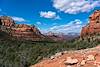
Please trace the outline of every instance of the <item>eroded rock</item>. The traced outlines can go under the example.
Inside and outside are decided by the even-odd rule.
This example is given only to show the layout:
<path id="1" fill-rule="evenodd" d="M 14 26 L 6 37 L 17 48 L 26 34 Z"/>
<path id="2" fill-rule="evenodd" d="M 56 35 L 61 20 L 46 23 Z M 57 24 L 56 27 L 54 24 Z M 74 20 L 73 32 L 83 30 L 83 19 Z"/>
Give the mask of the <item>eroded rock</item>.
<path id="1" fill-rule="evenodd" d="M 55 59 L 55 56 L 51 56 L 50 58 L 51 60 Z"/>
<path id="2" fill-rule="evenodd" d="M 91 36 L 95 35 L 100 34 L 100 10 L 96 10 L 89 18 L 89 24 L 86 26 L 82 28 L 81 35 L 80 34 L 81 38 L 83 38 L 87 36 Z"/>
<path id="3" fill-rule="evenodd" d="M 86 64 L 86 60 L 82 60 L 80 64 L 81 66 L 82 64 L 82 66 Z"/>
<path id="4" fill-rule="evenodd" d="M 95 60 L 95 56 L 91 55 L 88 55 L 87 58 L 88 61 L 94 61 Z"/>
<path id="5" fill-rule="evenodd" d="M 0 30 L 4 31 L 4 32 L 8 33 L 12 36 L 22 40 L 24 39 L 25 40 L 40 41 L 44 39 L 45 38 L 38 29 L 38 27 L 37 29 L 34 25 L 32 26 L 24 24 L 16 24 L 12 18 L 7 16 L 1 16 L 0 19 Z"/>
<path id="6" fill-rule="evenodd" d="M 56 53 L 55 56 L 55 57 L 59 57 L 59 56 L 63 55 L 63 52 L 58 52 L 60 53 Z"/>
<path id="7" fill-rule="evenodd" d="M 76 59 L 72 59 L 71 57 L 67 57 L 67 59 L 64 63 L 64 64 L 69 65 L 73 65 L 78 63 L 78 60 Z"/>

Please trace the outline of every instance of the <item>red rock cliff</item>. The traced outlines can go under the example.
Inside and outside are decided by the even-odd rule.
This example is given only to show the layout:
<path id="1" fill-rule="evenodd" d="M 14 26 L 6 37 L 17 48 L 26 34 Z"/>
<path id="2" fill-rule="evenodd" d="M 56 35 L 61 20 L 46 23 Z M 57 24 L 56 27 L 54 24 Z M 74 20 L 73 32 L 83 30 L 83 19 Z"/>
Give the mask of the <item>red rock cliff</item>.
<path id="1" fill-rule="evenodd" d="M 14 24 L 15 24 L 13 19 L 7 16 L 1 16 L 0 19 L 0 25 L 8 27 L 14 26 Z"/>
<path id="2" fill-rule="evenodd" d="M 100 34 L 100 10 L 96 10 L 89 18 L 89 24 L 86 26 L 82 28 L 81 35 L 82 38 L 86 36 L 90 36 L 98 34 Z"/>
<path id="3" fill-rule="evenodd" d="M 0 22 L 1 30 L 7 32 L 9 32 L 10 35 L 17 38 L 29 40 L 37 41 L 38 40 L 42 40 L 44 37 L 41 33 L 35 26 L 31 26 L 24 24 L 15 24 L 14 20 L 9 17 L 5 16 L 1 16 L 0 18 Z"/>

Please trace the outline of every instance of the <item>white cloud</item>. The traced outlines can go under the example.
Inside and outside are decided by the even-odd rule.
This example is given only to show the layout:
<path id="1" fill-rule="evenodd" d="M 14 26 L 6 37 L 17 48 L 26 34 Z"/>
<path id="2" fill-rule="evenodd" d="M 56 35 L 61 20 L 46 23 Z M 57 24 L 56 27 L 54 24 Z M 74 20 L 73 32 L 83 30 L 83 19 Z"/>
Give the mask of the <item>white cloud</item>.
<path id="1" fill-rule="evenodd" d="M 52 12 L 52 11 L 45 12 L 41 11 L 40 13 L 40 17 L 48 18 L 55 19 L 60 19 L 60 16 L 57 15 L 56 12 Z"/>
<path id="2" fill-rule="evenodd" d="M 41 25 L 43 23 L 39 22 L 36 22 L 36 24 Z"/>
<path id="3" fill-rule="evenodd" d="M 25 20 L 25 19 L 21 17 L 17 17 L 13 16 L 12 19 L 17 22 L 28 22 L 28 20 Z"/>
<path id="4" fill-rule="evenodd" d="M 65 34 L 72 33 L 70 32 L 75 33 L 80 33 L 81 30 L 84 25 L 84 24 L 81 23 L 83 22 L 78 19 L 77 19 L 73 21 L 72 21 L 67 24 L 64 25 L 54 26 L 50 28 L 50 31 L 57 33 L 57 32 L 61 32 Z"/>
<path id="5" fill-rule="evenodd" d="M 76 14 L 80 12 L 88 12 L 95 8 L 96 7 L 100 6 L 100 1 L 99 0 L 95 1 L 91 0 L 53 0 L 53 7 L 55 7 L 57 9 L 66 13 L 72 14 Z"/>
<path id="6" fill-rule="evenodd" d="M 70 25 L 74 25 L 72 24 L 77 25 L 83 24 L 81 23 L 83 22 L 78 19 L 75 19 L 75 20 L 70 22 L 70 23 L 67 24 Z"/>
<path id="7" fill-rule="evenodd" d="M 39 21 L 35 23 L 38 25 L 47 25 L 47 24 Z"/>

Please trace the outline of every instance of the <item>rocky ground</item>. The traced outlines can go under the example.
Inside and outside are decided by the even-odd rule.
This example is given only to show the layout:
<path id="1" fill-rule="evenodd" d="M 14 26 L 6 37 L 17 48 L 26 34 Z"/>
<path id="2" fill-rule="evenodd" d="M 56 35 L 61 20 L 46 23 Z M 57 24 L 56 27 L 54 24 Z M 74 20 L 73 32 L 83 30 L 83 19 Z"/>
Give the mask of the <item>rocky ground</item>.
<path id="1" fill-rule="evenodd" d="M 84 50 L 70 51 L 65 51 L 57 53 L 49 58 L 45 59 L 38 63 L 34 65 L 30 66 L 31 67 L 100 67 L 100 46 L 96 46 L 98 47 L 86 49 Z"/>

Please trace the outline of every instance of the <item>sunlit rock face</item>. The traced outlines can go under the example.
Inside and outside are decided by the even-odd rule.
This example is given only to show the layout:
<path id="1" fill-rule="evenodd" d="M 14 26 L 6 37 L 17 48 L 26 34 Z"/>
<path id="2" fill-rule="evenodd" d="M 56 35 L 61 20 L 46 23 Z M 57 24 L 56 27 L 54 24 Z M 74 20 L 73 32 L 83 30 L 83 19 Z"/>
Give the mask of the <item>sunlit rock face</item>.
<path id="1" fill-rule="evenodd" d="M 8 27 L 14 26 L 14 24 L 15 24 L 13 19 L 7 16 L 1 16 L 0 19 L 0 25 Z"/>
<path id="2" fill-rule="evenodd" d="M 89 24 L 86 26 L 82 28 L 81 35 L 82 38 L 86 36 L 91 36 L 100 34 L 100 10 L 96 10 L 89 18 Z"/>
<path id="3" fill-rule="evenodd" d="M 12 30 L 12 35 L 18 38 L 22 38 L 28 40 L 36 40 L 34 41 L 40 40 L 44 37 L 43 36 L 39 30 L 34 26 L 31 26 L 23 24 L 19 24 L 14 27 L 16 28 L 12 28 L 13 32 Z"/>
<path id="4" fill-rule="evenodd" d="M 44 37 L 41 33 L 35 26 L 31 26 L 24 24 L 16 24 L 13 19 L 7 16 L 1 16 L 0 18 L 0 22 L 1 30 L 6 32 L 10 34 L 11 36 L 22 39 L 31 40 L 35 41 L 40 40 L 42 40 Z"/>

